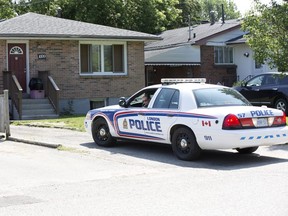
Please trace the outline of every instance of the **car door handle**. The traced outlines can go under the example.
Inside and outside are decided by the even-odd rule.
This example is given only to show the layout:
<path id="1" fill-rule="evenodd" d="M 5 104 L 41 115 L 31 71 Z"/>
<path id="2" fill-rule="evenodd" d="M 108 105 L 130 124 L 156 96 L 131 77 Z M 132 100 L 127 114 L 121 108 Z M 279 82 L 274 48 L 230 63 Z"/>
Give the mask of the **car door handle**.
<path id="1" fill-rule="evenodd" d="M 139 112 L 138 115 L 143 116 L 146 114 L 142 112 Z"/>
<path id="2" fill-rule="evenodd" d="M 254 91 L 259 91 L 261 89 L 254 89 Z"/>
<path id="3" fill-rule="evenodd" d="M 272 88 L 272 90 L 277 91 L 279 89 L 275 87 L 276 88 Z"/>
<path id="4" fill-rule="evenodd" d="M 167 114 L 168 117 L 174 117 L 174 114 Z"/>

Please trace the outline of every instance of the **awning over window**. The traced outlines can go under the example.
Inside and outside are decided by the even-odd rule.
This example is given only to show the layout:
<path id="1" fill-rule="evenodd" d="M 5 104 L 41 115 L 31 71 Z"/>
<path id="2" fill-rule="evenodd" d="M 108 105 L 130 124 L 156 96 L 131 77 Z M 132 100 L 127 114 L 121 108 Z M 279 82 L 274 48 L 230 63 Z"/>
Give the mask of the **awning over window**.
<path id="1" fill-rule="evenodd" d="M 175 63 L 171 62 L 169 63 L 167 62 L 147 62 L 146 61 L 145 66 L 200 66 L 201 64 L 197 62 L 192 63 L 190 62 L 173 62 Z"/>

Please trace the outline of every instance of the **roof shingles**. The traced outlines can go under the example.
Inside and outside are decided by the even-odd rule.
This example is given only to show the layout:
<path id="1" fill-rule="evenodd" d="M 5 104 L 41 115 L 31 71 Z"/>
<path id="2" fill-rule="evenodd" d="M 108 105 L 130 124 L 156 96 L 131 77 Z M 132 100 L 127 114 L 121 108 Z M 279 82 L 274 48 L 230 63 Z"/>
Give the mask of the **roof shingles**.
<path id="1" fill-rule="evenodd" d="M 216 23 L 212 25 L 209 23 L 191 27 L 191 32 L 189 36 L 189 27 L 185 27 L 166 31 L 159 35 L 164 39 L 162 41 L 158 41 L 147 43 L 145 47 L 145 50 L 150 50 L 181 45 L 189 43 L 192 44 L 196 44 L 200 43 L 204 40 L 222 33 L 228 31 L 232 30 L 235 28 L 239 28 L 241 24 L 241 20 L 237 20 L 236 19 L 232 20 L 228 20 L 224 23 L 220 22 L 216 22 Z M 190 35 L 190 39 L 189 41 L 189 37 Z"/>
<path id="2" fill-rule="evenodd" d="M 161 38 L 157 36 L 150 34 L 117 28 L 94 24 L 71 20 L 49 16 L 32 13 L 28 13 L 23 15 L 10 19 L 0 23 L 0 37 L 45 37 L 50 38 L 54 37 L 59 38 L 92 38 L 115 39 L 120 39 L 147 40 L 160 40 Z"/>

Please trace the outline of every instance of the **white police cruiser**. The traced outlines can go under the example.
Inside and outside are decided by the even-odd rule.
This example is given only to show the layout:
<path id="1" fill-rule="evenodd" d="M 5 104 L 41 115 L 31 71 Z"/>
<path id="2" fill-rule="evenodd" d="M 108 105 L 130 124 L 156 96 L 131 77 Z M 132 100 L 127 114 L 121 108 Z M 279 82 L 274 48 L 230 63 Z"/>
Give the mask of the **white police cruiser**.
<path id="1" fill-rule="evenodd" d="M 200 78 L 196 79 L 161 79 L 162 84 L 149 86 L 144 88 L 137 92 L 128 99 L 120 98 L 119 105 L 109 106 L 91 110 L 87 113 L 85 121 L 85 127 L 87 131 L 91 133 L 96 144 L 100 146 L 111 146 L 116 144 L 116 140 L 121 139 L 126 139 L 171 144 L 173 151 L 178 158 L 184 160 L 194 160 L 200 157 L 202 150 L 211 149 L 235 149 L 240 153 L 251 153 L 257 150 L 258 146 L 267 145 L 283 144 L 288 142 L 288 128 L 286 125 L 286 114 L 279 110 L 265 107 L 254 107 L 237 91 L 228 87 L 217 85 L 205 84 L 205 78 Z M 151 98 L 150 102 L 147 108 L 142 107 L 142 100 L 143 96 L 147 96 Z"/>

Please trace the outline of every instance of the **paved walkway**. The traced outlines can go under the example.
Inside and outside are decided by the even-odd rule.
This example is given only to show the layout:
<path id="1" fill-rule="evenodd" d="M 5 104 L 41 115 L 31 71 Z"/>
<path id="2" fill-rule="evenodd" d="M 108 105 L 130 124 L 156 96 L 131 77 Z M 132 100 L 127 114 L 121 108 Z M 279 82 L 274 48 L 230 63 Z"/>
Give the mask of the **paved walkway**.
<path id="1" fill-rule="evenodd" d="M 10 125 L 11 136 L 8 138 L 9 140 L 21 142 L 55 148 L 62 146 L 74 148 L 79 148 L 94 145 L 94 142 L 91 135 L 85 132 L 81 132 L 72 130 L 55 128 L 30 127 L 28 126 L 18 126 Z"/>

